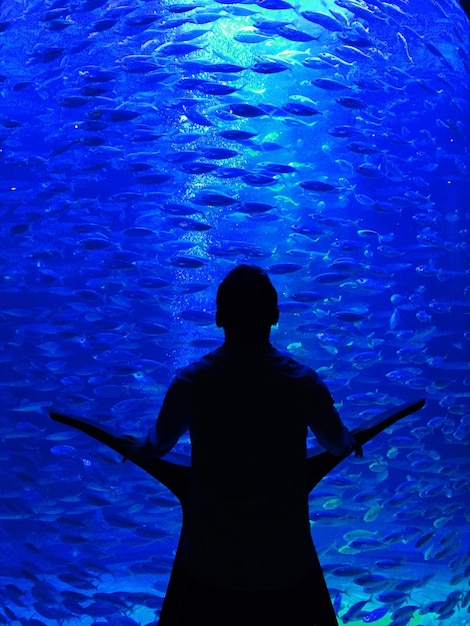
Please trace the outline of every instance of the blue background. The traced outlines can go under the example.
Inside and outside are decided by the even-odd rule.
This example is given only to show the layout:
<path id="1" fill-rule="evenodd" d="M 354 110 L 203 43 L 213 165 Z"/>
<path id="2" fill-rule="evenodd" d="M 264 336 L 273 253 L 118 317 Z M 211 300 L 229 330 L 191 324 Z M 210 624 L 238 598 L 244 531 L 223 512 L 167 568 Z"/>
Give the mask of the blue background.
<path id="1" fill-rule="evenodd" d="M 48 420 L 49 409 L 97 419 L 116 432 L 142 434 L 151 426 L 175 370 L 221 343 L 222 335 L 213 322 L 216 286 L 237 262 L 255 263 L 267 269 L 279 293 L 281 318 L 272 342 L 316 369 L 326 381 L 348 426 L 403 401 L 425 396 L 427 406 L 366 446 L 364 459 L 349 459 L 315 489 L 311 497 L 312 531 L 335 605 L 342 623 L 419 624 L 469 624 L 469 306 L 469 20 L 456 2 L 306 1 L 260 0 L 256 2 L 114 2 L 110 0 L 80 0 L 49 3 L 29 0 L 0 5 L 0 345 L 1 377 L 0 624 L 149 624 L 157 621 L 179 533 L 180 513 L 174 498 L 161 486 L 99 444 Z M 189 441 L 183 438 L 176 449 L 188 455 Z"/>

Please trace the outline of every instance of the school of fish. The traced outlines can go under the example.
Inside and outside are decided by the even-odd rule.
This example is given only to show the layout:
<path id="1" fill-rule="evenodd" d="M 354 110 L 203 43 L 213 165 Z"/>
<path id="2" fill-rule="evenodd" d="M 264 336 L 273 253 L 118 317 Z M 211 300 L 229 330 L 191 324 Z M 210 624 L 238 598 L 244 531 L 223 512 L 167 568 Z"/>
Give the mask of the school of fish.
<path id="1" fill-rule="evenodd" d="M 143 434 L 152 424 L 175 370 L 220 344 L 223 337 L 214 324 L 215 290 L 222 277 L 238 262 L 266 267 L 279 293 L 281 318 L 272 335 L 273 343 L 316 369 L 326 381 L 348 426 L 409 399 L 426 397 L 426 407 L 364 447 L 364 457 L 346 461 L 311 493 L 311 529 L 341 624 L 470 625 L 470 402 L 469 345 L 470 21 L 456 0 L 159 0 L 11 0 L 0 3 L 0 346 L 2 410 L 0 416 L 0 547 L 1 551 L 0 624 L 28 626 L 141 626 L 157 622 L 179 534 L 180 510 L 170 492 L 97 442 L 48 420 L 49 409 L 91 418 L 119 433 Z M 190 453 L 187 436 L 176 447 L 181 454 Z"/>

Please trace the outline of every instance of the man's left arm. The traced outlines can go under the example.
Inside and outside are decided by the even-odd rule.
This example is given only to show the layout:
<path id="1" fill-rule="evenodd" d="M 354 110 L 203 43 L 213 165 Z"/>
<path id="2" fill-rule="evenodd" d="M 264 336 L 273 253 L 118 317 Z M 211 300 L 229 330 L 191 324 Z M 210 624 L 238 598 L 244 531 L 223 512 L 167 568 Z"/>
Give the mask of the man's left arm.
<path id="1" fill-rule="evenodd" d="M 353 435 L 347 428 L 342 421 L 329 391 L 325 384 L 319 378 L 316 382 L 315 392 L 317 397 L 317 405 L 319 409 L 316 415 L 312 415 L 308 425 L 314 434 L 319 444 L 336 456 L 341 456 L 350 452 L 355 451 L 356 456 L 362 456 L 362 449 L 357 443 Z"/>

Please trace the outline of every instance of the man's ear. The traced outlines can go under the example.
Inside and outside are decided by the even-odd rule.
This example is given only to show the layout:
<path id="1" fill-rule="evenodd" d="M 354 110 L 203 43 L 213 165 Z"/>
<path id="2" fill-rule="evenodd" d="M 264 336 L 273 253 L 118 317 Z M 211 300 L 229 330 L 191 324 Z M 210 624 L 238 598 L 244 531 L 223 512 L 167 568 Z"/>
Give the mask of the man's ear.
<path id="1" fill-rule="evenodd" d="M 216 326 L 220 328 L 224 326 L 224 322 L 223 315 L 218 311 L 216 311 L 215 319 L 216 323 Z"/>
<path id="2" fill-rule="evenodd" d="M 278 323 L 280 313 L 278 308 L 276 311 L 273 315 L 270 321 L 270 324 L 274 326 L 275 325 Z"/>

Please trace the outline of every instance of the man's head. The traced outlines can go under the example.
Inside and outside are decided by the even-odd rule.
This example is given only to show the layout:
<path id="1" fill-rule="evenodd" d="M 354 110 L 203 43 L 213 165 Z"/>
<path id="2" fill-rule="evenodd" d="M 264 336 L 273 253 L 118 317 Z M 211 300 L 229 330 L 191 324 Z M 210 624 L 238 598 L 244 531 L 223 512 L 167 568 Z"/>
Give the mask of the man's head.
<path id="1" fill-rule="evenodd" d="M 217 326 L 224 328 L 226 336 L 252 340 L 259 340 L 268 339 L 271 326 L 277 324 L 279 313 L 277 305 L 277 293 L 265 271 L 259 267 L 242 264 L 231 270 L 218 287 L 216 302 L 217 306 L 216 319 Z"/>

